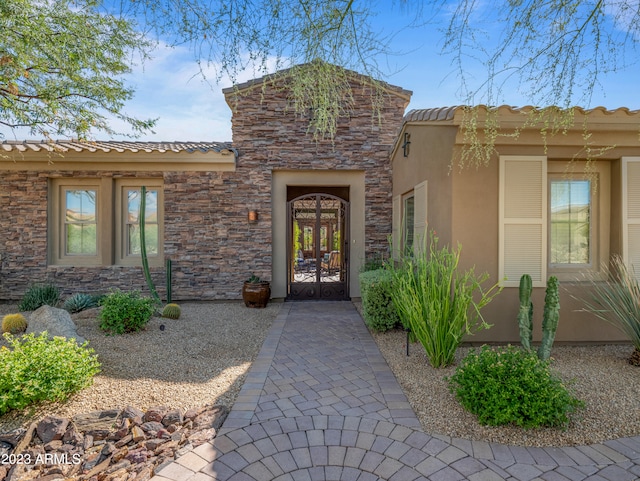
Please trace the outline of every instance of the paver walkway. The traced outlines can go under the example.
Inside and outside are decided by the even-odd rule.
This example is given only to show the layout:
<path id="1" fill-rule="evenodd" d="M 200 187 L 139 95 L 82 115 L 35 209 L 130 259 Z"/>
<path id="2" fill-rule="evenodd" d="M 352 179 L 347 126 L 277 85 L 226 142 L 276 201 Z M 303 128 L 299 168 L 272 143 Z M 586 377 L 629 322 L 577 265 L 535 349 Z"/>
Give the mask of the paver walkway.
<path id="1" fill-rule="evenodd" d="M 511 446 L 431 435 L 422 431 L 415 414 L 352 303 L 347 302 L 284 303 L 243 386 L 236 402 L 215 439 L 200 446 L 159 471 L 152 481 L 344 481 L 412 481 L 416 480 L 449 481 L 463 480 L 480 481 L 508 480 L 517 481 L 631 481 L 640 479 L 640 437 L 619 439 L 589 446 L 554 448 L 538 448 Z"/>

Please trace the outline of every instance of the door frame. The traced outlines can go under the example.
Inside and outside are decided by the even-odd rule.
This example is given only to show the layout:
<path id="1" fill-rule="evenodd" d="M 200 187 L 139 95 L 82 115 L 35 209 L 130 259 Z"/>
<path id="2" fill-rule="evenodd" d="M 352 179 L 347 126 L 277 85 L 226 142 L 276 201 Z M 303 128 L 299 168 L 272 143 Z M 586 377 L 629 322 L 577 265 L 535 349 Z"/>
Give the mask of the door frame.
<path id="1" fill-rule="evenodd" d="M 360 288 L 358 280 L 358 273 L 364 262 L 365 254 L 365 171 L 353 169 L 337 170 L 333 169 L 321 170 L 308 170 L 274 169 L 272 173 L 271 208 L 272 236 L 271 242 L 272 264 L 272 299 L 286 299 L 287 281 L 287 249 L 286 245 L 287 225 L 287 186 L 345 187 L 349 189 L 350 215 L 350 240 L 349 292 L 352 299 L 360 299 Z"/>

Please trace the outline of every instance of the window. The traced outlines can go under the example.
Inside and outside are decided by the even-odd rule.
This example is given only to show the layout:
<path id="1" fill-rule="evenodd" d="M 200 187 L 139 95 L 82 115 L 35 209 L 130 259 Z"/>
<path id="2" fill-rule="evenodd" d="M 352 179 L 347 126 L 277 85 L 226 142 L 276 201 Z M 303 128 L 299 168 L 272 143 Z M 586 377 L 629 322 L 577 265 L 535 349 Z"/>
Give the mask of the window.
<path id="1" fill-rule="evenodd" d="M 404 218 L 403 221 L 403 246 L 405 255 L 413 254 L 414 238 L 415 216 L 415 197 L 413 193 L 404 198 L 403 207 Z"/>
<path id="2" fill-rule="evenodd" d="M 508 287 L 517 287 L 522 274 L 530 274 L 536 287 L 544 287 L 548 276 L 553 275 L 564 281 L 582 280 L 583 274 L 597 275 L 601 273 L 601 261 L 609 258 L 610 202 L 610 164 L 606 161 L 597 161 L 588 172 L 586 162 L 576 161 L 549 161 L 543 156 L 502 156 L 500 160 L 500 225 L 499 278 L 506 278 L 504 285 Z"/>
<path id="3" fill-rule="evenodd" d="M 146 203 L 145 230 L 148 256 L 150 265 L 162 266 L 163 232 L 163 202 L 162 179 L 52 179 L 50 184 L 49 217 L 49 256 L 51 264 L 60 265 L 95 266 L 116 264 L 121 265 L 140 265 L 140 243 L 139 216 L 141 186 L 147 187 Z"/>
<path id="4" fill-rule="evenodd" d="M 550 183 L 550 195 L 549 232 L 550 238 L 549 247 L 550 253 L 549 260 L 551 265 L 584 266 L 591 265 L 591 180 L 568 180 L 551 178 Z"/>

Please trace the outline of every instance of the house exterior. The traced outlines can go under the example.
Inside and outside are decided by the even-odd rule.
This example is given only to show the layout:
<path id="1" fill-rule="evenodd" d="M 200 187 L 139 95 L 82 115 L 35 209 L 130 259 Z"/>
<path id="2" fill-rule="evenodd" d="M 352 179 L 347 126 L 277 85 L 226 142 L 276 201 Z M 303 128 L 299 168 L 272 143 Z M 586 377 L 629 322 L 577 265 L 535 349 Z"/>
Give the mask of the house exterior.
<path id="1" fill-rule="evenodd" d="M 582 303 L 574 298 L 588 294 L 587 278 L 603 278 L 611 255 L 619 254 L 640 274 L 640 112 L 622 108 L 613 111 L 600 108 L 589 110 L 575 109 L 572 121 L 554 135 L 539 122 L 531 122 L 531 108 L 520 109 L 503 106 L 496 109 L 479 108 L 476 134 L 494 136 L 495 147 L 486 166 L 458 168 L 456 162 L 473 137 L 466 129 L 469 110 L 463 107 L 417 110 L 407 112 L 392 155 L 393 179 L 393 245 L 411 244 L 416 249 L 426 229 L 434 230 L 442 243 L 462 246 L 461 268 L 490 273 L 490 283 L 502 282 L 504 289 L 483 311 L 485 318 L 493 327 L 474 336 L 469 341 L 518 342 L 519 338 L 516 318 L 519 306 L 518 287 L 521 275 L 527 273 L 533 277 L 534 341 L 540 340 L 546 281 L 552 274 L 560 279 L 560 321 L 556 336 L 558 342 L 609 342 L 627 340 L 618 330 L 582 310 Z"/>
<path id="2" fill-rule="evenodd" d="M 385 86 L 379 121 L 374 119 L 369 78 L 350 73 L 355 106 L 348 119 L 340 120 L 334 139 L 314 141 L 308 133 L 309 119 L 294 115 L 287 92 L 287 72 L 254 80 L 223 91 L 232 110 L 233 143 L 217 142 L 1 142 L 0 149 L 0 300 L 18 300 L 33 283 L 51 282 L 62 288 L 65 296 L 76 292 L 104 292 L 111 288 L 147 290 L 141 268 L 138 218 L 142 185 L 147 188 L 146 237 L 152 276 L 161 296 L 165 295 L 166 259 L 171 260 L 173 300 L 239 300 L 243 282 L 252 274 L 271 281 L 272 298 L 311 299 L 360 297 L 357 272 L 366 258 L 388 250 L 392 211 L 390 152 L 412 92 L 389 85 Z"/>

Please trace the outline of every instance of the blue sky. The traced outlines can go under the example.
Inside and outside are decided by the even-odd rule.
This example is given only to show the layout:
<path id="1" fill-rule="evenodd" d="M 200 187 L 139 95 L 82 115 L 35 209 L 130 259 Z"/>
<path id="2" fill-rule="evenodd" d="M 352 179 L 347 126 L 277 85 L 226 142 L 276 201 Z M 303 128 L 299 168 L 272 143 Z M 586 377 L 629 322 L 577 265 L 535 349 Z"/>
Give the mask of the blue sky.
<path id="1" fill-rule="evenodd" d="M 231 85 L 228 81 L 210 84 L 201 79 L 196 63 L 187 47 L 170 48 L 162 45 L 153 54 L 153 58 L 142 65 L 136 66 L 126 80 L 137 90 L 134 99 L 127 104 L 125 110 L 128 114 L 143 118 L 159 118 L 154 132 L 143 136 L 138 140 L 191 141 L 231 141 L 231 113 L 220 90 Z M 463 100 L 459 90 L 460 82 L 455 72 L 452 57 L 441 53 L 443 36 L 442 29 L 447 25 L 444 17 L 418 27 L 406 28 L 413 20 L 412 15 L 397 8 L 386 7 L 386 2 L 382 2 L 382 10 L 375 20 L 375 26 L 384 35 L 392 36 L 390 47 L 397 55 L 378 59 L 381 70 L 388 74 L 383 80 L 414 92 L 408 110 L 413 109 L 459 105 Z M 638 66 L 630 70 L 601 78 L 601 86 L 595 92 L 590 107 L 603 106 L 612 109 L 623 106 L 635 109 L 640 108 L 637 92 Z M 502 93 L 501 103 L 517 106 L 522 106 L 531 103 L 515 88 L 506 87 Z M 465 66 L 478 81 L 484 77 L 482 61 L 469 61 Z M 0 128 L 6 139 L 31 139 L 26 130 L 15 132 Z M 237 80 L 245 81 L 260 75 L 248 70 Z M 486 33 L 486 42 L 493 40 L 490 26 Z M 97 134 L 97 139 L 106 140 L 105 134 Z"/>

